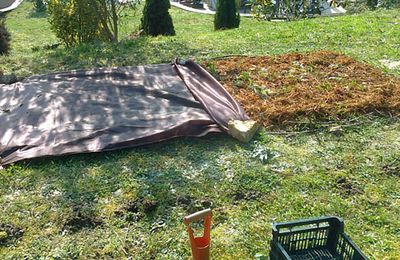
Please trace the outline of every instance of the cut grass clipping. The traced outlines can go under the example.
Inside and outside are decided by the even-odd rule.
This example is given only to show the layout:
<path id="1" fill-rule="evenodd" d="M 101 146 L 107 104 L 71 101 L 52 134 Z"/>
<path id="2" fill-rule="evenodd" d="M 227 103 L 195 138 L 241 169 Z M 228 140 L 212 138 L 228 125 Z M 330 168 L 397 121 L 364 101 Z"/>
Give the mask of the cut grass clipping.
<path id="1" fill-rule="evenodd" d="M 218 75 L 219 79 L 224 86 L 242 105 L 248 114 L 255 120 L 265 126 L 273 124 L 284 124 L 302 117 L 340 117 L 357 112 L 374 112 L 378 111 L 391 113 L 398 115 L 400 111 L 400 79 L 396 77 L 385 74 L 378 69 L 364 63 L 359 62 L 350 57 L 335 52 L 325 51 L 307 53 L 294 53 L 274 56 L 252 57 L 235 57 L 219 60 L 206 64 L 211 71 Z"/>

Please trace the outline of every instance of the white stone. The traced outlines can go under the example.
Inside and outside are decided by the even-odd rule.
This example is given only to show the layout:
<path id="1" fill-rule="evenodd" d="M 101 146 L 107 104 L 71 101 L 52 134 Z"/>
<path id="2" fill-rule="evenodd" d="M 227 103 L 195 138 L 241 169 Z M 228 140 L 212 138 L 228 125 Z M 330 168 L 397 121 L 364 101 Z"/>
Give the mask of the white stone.
<path id="1" fill-rule="evenodd" d="M 243 142 L 247 142 L 251 140 L 254 135 L 258 130 L 261 126 L 256 122 L 252 120 L 243 121 L 239 120 L 231 120 L 228 124 L 229 132 L 233 137 Z"/>
<path id="2" fill-rule="evenodd" d="M 385 66 L 390 69 L 395 69 L 399 67 L 400 69 L 400 59 L 399 61 L 393 60 L 391 60 L 383 59 L 379 61 Z"/>

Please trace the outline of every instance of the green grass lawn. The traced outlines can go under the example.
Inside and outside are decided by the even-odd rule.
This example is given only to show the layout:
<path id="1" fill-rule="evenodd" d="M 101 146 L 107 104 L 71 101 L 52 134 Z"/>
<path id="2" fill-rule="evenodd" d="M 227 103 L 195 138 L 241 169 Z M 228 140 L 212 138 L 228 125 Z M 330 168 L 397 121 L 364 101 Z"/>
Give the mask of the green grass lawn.
<path id="1" fill-rule="evenodd" d="M 305 131 L 300 123 L 291 133 L 281 134 L 261 131 L 250 144 L 242 144 L 225 135 L 212 135 L 201 138 L 183 138 L 144 147 L 113 152 L 37 160 L 16 164 L 0 172 L 0 228 L 9 232 L 0 232 L 0 259 L 66 259 L 83 258 L 188 259 L 190 254 L 185 227 L 181 219 L 187 214 L 210 206 L 214 212 L 211 252 L 213 259 L 251 259 L 257 254 L 268 255 L 268 244 L 271 239 L 271 222 L 326 215 L 336 215 L 344 218 L 347 232 L 371 259 L 399 259 L 400 248 L 400 120 L 386 116 L 364 115 L 350 118 L 344 121 L 314 122 L 315 126 Z M 298 21 L 290 23 L 272 23 L 243 19 L 240 29 L 218 32 L 213 31 L 212 17 L 190 14 L 175 9 L 171 11 L 177 31 L 177 37 L 139 38 L 135 40 L 125 40 L 117 44 L 92 44 L 69 49 L 46 50 L 43 46 L 55 44 L 57 40 L 50 31 L 46 18 L 33 14 L 30 2 L 24 2 L 20 8 L 8 15 L 7 24 L 13 36 L 13 49 L 9 57 L 0 57 L 0 69 L 22 76 L 76 68 L 141 64 L 167 62 L 176 57 L 195 57 L 198 61 L 231 54 L 255 55 L 326 49 L 340 51 L 356 58 L 379 66 L 379 59 L 400 59 L 400 10 L 370 12 L 358 15 Z M 138 27 L 138 17 L 123 24 L 122 39 Z M 331 126 L 342 125 L 341 131 L 329 131 Z M 270 159 L 263 161 L 255 154 L 266 155 Z M 386 72 L 400 75 L 399 69 Z"/>
<path id="2" fill-rule="evenodd" d="M 193 56 L 197 61 L 231 54 L 252 55 L 278 54 L 297 51 L 301 52 L 324 49 L 339 51 L 359 59 L 380 66 L 379 59 L 400 60 L 400 10 L 379 11 L 333 18 L 326 18 L 296 21 L 288 23 L 284 22 L 261 22 L 251 19 L 243 18 L 239 29 L 217 32 L 213 31 L 213 16 L 192 14 L 173 8 L 171 11 L 178 36 L 172 37 L 142 37 L 135 40 L 124 40 L 117 44 L 104 44 L 86 45 L 70 49 L 60 48 L 56 50 L 47 50 L 43 47 L 59 42 L 49 29 L 47 18 L 33 13 L 31 3 L 24 3 L 21 7 L 8 15 L 7 23 L 13 36 L 12 46 L 13 50 L 9 57 L 1 57 L 0 68 L 7 73 L 15 72 L 20 76 L 86 67 L 114 66 L 169 62 L 176 57 L 188 58 Z M 136 10 L 136 16 L 124 20 L 121 30 L 121 39 L 127 38 L 130 34 L 138 29 L 141 12 Z M 400 69 L 392 72 L 400 76 Z"/>

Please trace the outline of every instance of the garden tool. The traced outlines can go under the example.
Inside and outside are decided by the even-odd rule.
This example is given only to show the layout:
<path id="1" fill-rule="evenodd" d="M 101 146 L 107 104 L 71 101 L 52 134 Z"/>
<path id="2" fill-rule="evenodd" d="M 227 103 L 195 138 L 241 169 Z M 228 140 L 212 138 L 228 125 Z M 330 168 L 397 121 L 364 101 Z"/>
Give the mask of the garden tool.
<path id="1" fill-rule="evenodd" d="M 210 251 L 210 231 L 211 225 L 212 213 L 211 209 L 207 209 L 200 211 L 185 217 L 184 222 L 187 227 L 189 235 L 190 243 L 192 251 L 192 255 L 194 260 L 208 260 Z M 190 225 L 193 222 L 197 222 L 201 220 L 203 220 L 204 231 L 203 236 L 199 237 L 194 237 L 194 232 Z"/>

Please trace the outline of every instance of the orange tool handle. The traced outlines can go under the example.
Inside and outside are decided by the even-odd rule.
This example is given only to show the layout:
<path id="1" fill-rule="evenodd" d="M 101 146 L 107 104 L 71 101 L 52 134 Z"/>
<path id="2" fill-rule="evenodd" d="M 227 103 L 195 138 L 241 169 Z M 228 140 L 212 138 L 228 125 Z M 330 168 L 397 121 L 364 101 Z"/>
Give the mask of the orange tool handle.
<path id="1" fill-rule="evenodd" d="M 187 228 L 189 234 L 189 238 L 192 250 L 192 255 L 194 260 L 210 260 L 210 233 L 211 225 L 212 213 L 211 209 L 206 209 L 201 211 L 200 211 L 185 217 L 184 218 L 184 222 Z M 193 230 L 190 226 L 191 222 L 199 221 L 204 219 L 204 231 L 203 236 L 199 237 L 194 237 Z"/>
<path id="2" fill-rule="evenodd" d="M 184 217 L 184 222 L 187 226 L 188 225 L 192 222 L 198 221 L 204 219 L 209 216 L 212 216 L 212 212 L 211 209 L 206 209 L 192 214 L 188 216 Z"/>

